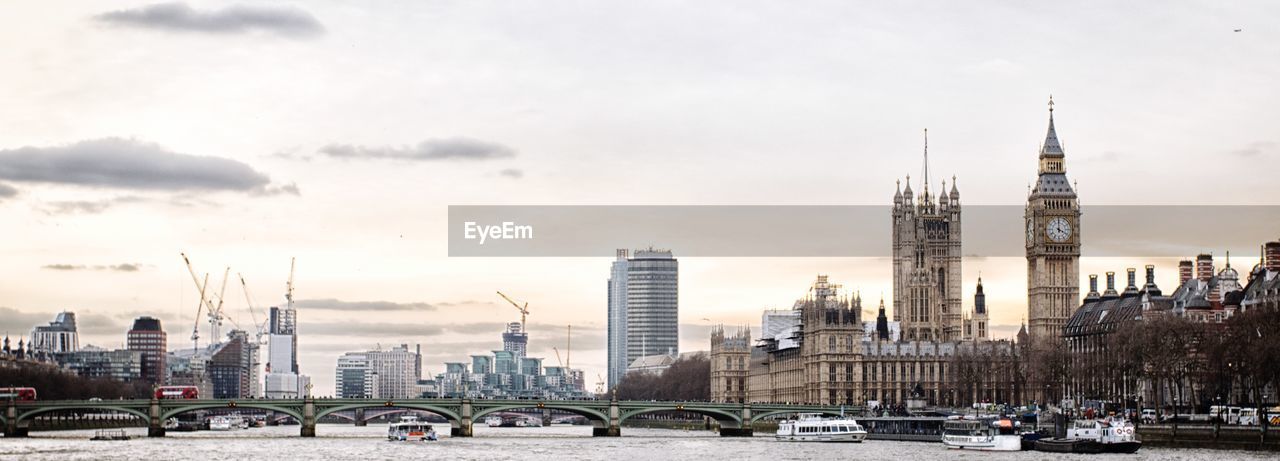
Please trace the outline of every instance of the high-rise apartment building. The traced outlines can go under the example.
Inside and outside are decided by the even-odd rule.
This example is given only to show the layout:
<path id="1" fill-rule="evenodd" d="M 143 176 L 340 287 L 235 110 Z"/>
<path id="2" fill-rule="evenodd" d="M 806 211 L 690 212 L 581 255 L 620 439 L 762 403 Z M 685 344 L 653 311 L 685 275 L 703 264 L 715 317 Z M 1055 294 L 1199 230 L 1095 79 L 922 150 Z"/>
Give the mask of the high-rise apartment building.
<path id="1" fill-rule="evenodd" d="M 166 383 L 167 373 L 166 361 L 167 353 L 167 335 L 163 330 L 159 319 L 144 316 L 136 319 L 126 336 L 126 350 L 140 352 L 142 356 L 142 378 L 154 385 L 162 385 Z"/>
<path id="2" fill-rule="evenodd" d="M 341 398 L 419 398 L 418 383 L 420 379 L 421 356 L 419 351 L 409 349 L 405 343 L 400 345 L 386 350 L 381 349 L 359 352 L 348 352 L 338 358 L 335 374 L 335 391 Z"/>
<path id="3" fill-rule="evenodd" d="M 75 313 L 65 311 L 58 314 L 53 322 L 48 325 L 38 326 L 31 332 L 31 350 L 35 353 L 46 353 L 50 354 L 74 352 L 79 350 L 78 336 Z"/>
<path id="4" fill-rule="evenodd" d="M 626 272 L 626 296 L 624 304 L 626 318 L 625 337 L 627 355 L 625 363 L 629 364 L 637 358 L 660 354 L 675 355 L 679 353 L 678 340 L 678 264 L 671 251 L 650 248 L 635 251 L 627 261 Z"/>
<path id="5" fill-rule="evenodd" d="M 527 352 L 528 334 L 523 329 L 523 325 L 519 322 L 512 322 L 507 325 L 507 330 L 502 334 L 503 344 L 503 350 L 511 352 L 517 359 L 525 357 Z"/>
<path id="6" fill-rule="evenodd" d="M 612 264 L 608 282 L 607 327 L 607 381 L 610 389 L 618 385 L 629 364 L 627 353 L 626 333 L 627 329 L 626 302 L 627 270 L 629 250 L 618 248 L 615 260 Z"/>

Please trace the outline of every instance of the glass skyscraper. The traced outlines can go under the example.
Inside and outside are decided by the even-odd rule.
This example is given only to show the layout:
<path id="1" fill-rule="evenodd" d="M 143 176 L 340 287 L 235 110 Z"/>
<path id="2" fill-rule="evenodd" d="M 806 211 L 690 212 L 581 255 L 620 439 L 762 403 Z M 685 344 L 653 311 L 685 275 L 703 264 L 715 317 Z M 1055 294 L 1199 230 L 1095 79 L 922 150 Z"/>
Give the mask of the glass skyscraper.
<path id="1" fill-rule="evenodd" d="M 609 350 L 609 380 L 611 389 L 620 381 L 630 363 L 640 357 L 662 354 L 678 355 L 678 264 L 671 251 L 650 249 L 636 250 L 628 259 L 626 250 L 619 250 L 612 268 L 609 284 L 608 334 Z"/>

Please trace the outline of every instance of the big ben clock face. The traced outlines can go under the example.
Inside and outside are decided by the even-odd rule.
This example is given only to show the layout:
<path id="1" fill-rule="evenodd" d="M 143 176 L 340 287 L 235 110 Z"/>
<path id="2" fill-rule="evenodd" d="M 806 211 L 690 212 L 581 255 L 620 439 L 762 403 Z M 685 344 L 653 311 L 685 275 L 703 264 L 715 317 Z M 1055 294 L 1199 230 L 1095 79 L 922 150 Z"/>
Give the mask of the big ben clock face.
<path id="1" fill-rule="evenodd" d="M 1072 233 L 1072 228 L 1066 219 L 1061 217 L 1057 217 L 1048 222 L 1046 229 L 1046 234 L 1053 242 L 1064 242 L 1068 240 Z"/>

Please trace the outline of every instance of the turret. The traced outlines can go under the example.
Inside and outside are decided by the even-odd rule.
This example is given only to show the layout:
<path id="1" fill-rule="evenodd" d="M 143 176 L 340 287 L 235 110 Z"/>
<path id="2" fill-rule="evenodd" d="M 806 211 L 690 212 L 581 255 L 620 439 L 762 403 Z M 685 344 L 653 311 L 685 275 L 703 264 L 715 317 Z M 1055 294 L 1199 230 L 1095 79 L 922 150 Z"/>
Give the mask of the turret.
<path id="1" fill-rule="evenodd" d="M 1089 274 L 1090 284 L 1090 290 L 1085 298 L 1086 302 L 1091 301 L 1095 301 L 1099 299 L 1100 295 L 1098 291 L 1098 278 L 1097 274 Z"/>
<path id="2" fill-rule="evenodd" d="M 974 298 L 974 310 L 975 314 L 986 314 L 985 294 L 984 293 L 981 277 L 979 277 Z"/>

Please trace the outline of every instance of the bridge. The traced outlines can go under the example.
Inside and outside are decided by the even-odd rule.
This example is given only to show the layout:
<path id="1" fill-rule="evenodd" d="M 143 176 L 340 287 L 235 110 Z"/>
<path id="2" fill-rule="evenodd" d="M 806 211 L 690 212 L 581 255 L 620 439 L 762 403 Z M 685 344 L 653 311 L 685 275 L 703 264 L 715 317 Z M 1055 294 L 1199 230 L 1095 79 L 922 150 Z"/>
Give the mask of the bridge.
<path id="1" fill-rule="evenodd" d="M 471 437 L 474 422 L 492 414 L 518 410 L 561 411 L 583 416 L 591 423 L 593 436 L 615 437 L 621 435 L 621 424 L 628 419 L 656 412 L 688 412 L 712 418 L 719 423 L 721 436 L 752 436 L 752 423 L 764 418 L 801 413 L 818 413 L 830 415 L 861 412 L 861 407 L 854 406 L 685 402 L 595 400 L 407 399 L 318 399 L 309 397 L 301 399 L 199 399 L 64 401 L 9 401 L 0 420 L 6 437 L 23 437 L 27 435 L 32 419 L 44 413 L 82 411 L 123 413 L 133 415 L 148 423 L 148 435 L 153 438 L 165 436 L 164 422 L 183 413 L 201 410 L 226 409 L 249 409 L 269 411 L 295 418 L 301 423 L 300 436 L 314 438 L 318 419 L 336 412 L 353 412 L 356 416 L 355 423 L 360 424 L 366 409 L 399 409 L 429 412 L 447 419 L 451 425 L 450 435 L 457 437 Z"/>

